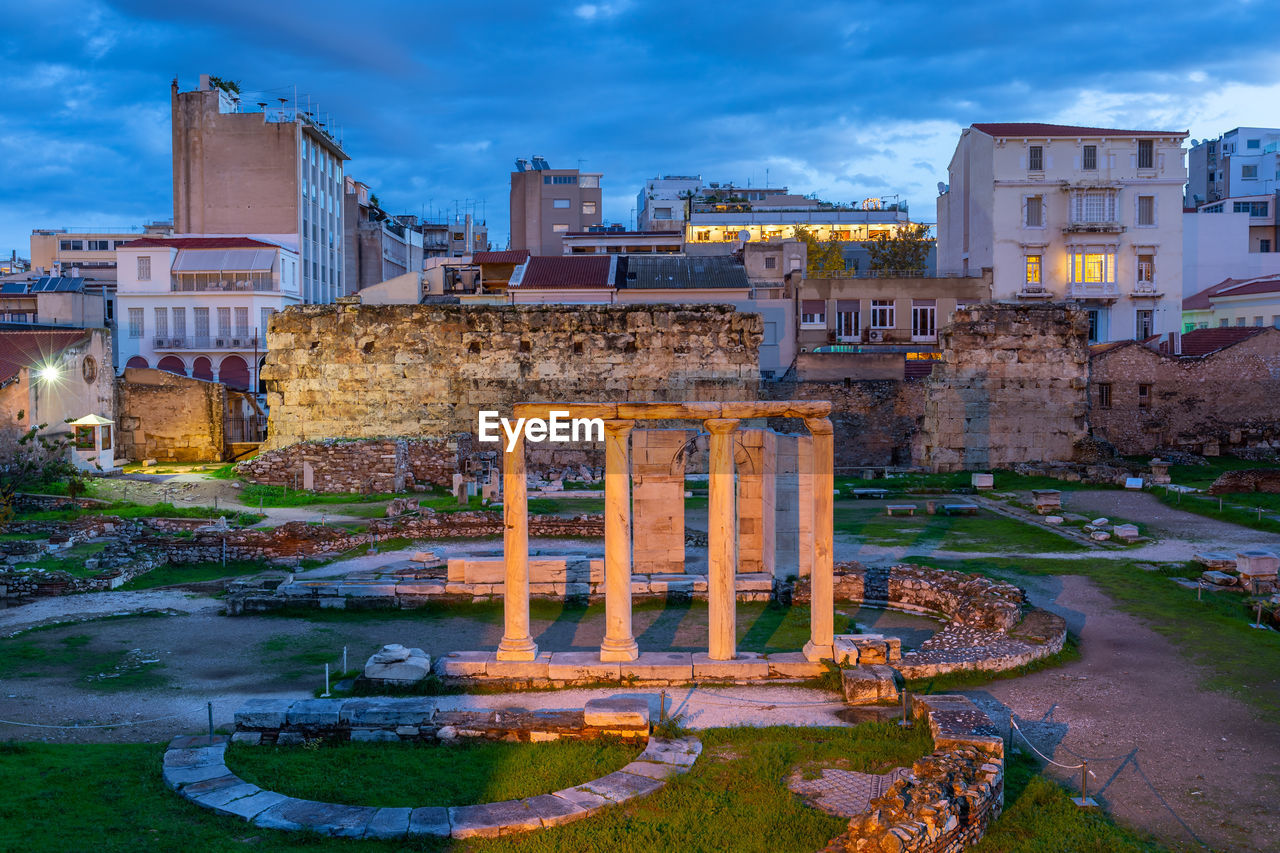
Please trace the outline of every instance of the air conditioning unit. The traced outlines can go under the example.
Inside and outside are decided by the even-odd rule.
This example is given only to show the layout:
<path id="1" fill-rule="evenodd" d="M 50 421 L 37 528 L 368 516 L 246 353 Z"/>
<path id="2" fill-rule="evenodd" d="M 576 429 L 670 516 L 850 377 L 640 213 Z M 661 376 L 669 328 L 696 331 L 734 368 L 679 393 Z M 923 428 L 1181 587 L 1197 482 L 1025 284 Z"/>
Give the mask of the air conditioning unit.
<path id="1" fill-rule="evenodd" d="M 241 339 L 237 338 L 233 338 L 231 341 L 231 346 L 238 347 L 242 346 Z"/>
<path id="2" fill-rule="evenodd" d="M 216 338 L 215 341 L 215 347 L 221 348 L 226 346 L 226 339 L 222 338 Z"/>
<path id="3" fill-rule="evenodd" d="M 879 343 L 884 341 L 884 333 L 880 330 L 870 330 L 868 334 L 869 343 Z"/>

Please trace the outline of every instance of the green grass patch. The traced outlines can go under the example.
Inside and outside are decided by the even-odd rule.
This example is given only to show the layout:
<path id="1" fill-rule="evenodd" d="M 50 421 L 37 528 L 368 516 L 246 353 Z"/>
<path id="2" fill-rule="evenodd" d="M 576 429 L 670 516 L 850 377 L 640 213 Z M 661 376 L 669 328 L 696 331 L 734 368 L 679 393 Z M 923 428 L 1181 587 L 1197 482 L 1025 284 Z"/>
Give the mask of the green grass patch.
<path id="1" fill-rule="evenodd" d="M 313 505 L 382 502 L 386 502 L 401 495 L 384 493 L 364 494 L 342 493 L 320 493 L 308 490 L 294 489 L 288 487 L 249 483 L 240 490 L 240 500 L 250 506 L 260 503 L 262 507 L 296 507 Z"/>
<path id="2" fill-rule="evenodd" d="M 141 504 L 125 501 L 115 501 L 104 507 L 46 510 L 16 513 L 15 520 L 24 521 L 70 521 L 84 516 L 105 515 L 129 518 L 161 517 L 168 518 L 205 518 L 214 519 L 225 516 L 230 521 L 248 526 L 261 520 L 264 516 L 250 512 L 203 506 L 189 506 L 179 507 L 167 502 Z"/>
<path id="3" fill-rule="evenodd" d="M 258 573 L 269 568 L 261 562 L 244 560 L 228 560 L 225 566 L 217 561 L 179 564 L 169 563 L 134 578 L 123 585 L 122 590 L 141 590 L 183 584 L 196 583 Z"/>
<path id="4" fill-rule="evenodd" d="M 1080 575 L 1095 581 L 1118 607 L 1141 618 L 1151 629 L 1169 638 L 1186 658 L 1203 669 L 1203 686 L 1229 694 L 1270 715 L 1280 714 L 1280 682 L 1274 675 L 1280 671 L 1280 633 L 1250 628 L 1252 612 L 1248 599 L 1233 593 L 1206 593 L 1197 601 L 1196 592 L 1171 583 L 1169 576 L 1196 576 L 1200 570 L 1174 564 L 1161 571 L 1144 571 L 1128 560 L 1116 559 L 1065 560 L 1025 558 L 992 558 L 948 560 L 926 557 L 909 557 L 909 562 L 979 573 L 1017 582 L 1017 575 Z"/>
<path id="5" fill-rule="evenodd" d="M 1206 465 L 1172 465 L 1169 469 L 1170 476 L 1174 483 L 1195 488 L 1206 489 L 1221 475 L 1229 471 L 1280 467 L 1280 461 L 1261 462 L 1230 457 L 1206 457 Z"/>
<path id="6" fill-rule="evenodd" d="M 77 630 L 82 626 L 51 625 L 27 631 L 12 637 L 0 638 L 0 678 L 53 678 L 66 681 L 84 689 L 106 692 L 155 688 L 167 684 L 167 677 L 160 671 L 164 666 L 142 651 L 106 647 L 91 634 L 83 633 L 67 634 L 66 630 Z M 109 617 L 116 619 L 133 619 L 164 615 L 152 614 Z"/>
<path id="7" fill-rule="evenodd" d="M 68 549 L 45 555 L 36 561 L 19 563 L 19 568 L 34 568 L 52 572 L 55 571 L 68 573 L 75 577 L 84 578 L 99 575 L 100 569 L 86 569 L 84 564 L 86 559 L 93 557 L 105 549 L 107 543 L 82 543 Z"/>
<path id="8" fill-rule="evenodd" d="M 1002 553 L 1017 552 L 1076 552 L 1088 550 L 1087 546 L 1036 526 L 1003 516 L 980 512 L 977 516 L 926 515 L 921 501 L 917 501 L 917 514 L 913 516 L 896 515 L 892 517 L 884 515 L 884 503 L 878 502 L 841 502 L 835 507 L 835 531 L 857 537 L 867 544 L 959 551 Z"/>
<path id="9" fill-rule="evenodd" d="M 228 750 L 227 765 L 238 776 L 261 787 L 302 799 L 379 807 L 460 806 L 536 796 L 587 782 L 620 769 L 640 754 L 640 745 L 604 739 L 589 741 L 564 740 L 546 743 L 462 742 L 448 745 L 333 742 L 311 749 L 272 746 L 234 747 Z"/>
<path id="10" fill-rule="evenodd" d="M 256 644 L 255 649 L 264 666 L 278 673 L 283 680 L 294 680 L 309 674 L 321 674 L 326 663 L 332 664 L 335 671 L 342 654 L 342 643 L 331 628 L 316 627 L 310 629 L 304 635 L 275 634 Z"/>
<path id="11" fill-rule="evenodd" d="M 1233 493 L 1218 495 L 1183 494 L 1161 490 L 1152 490 L 1153 494 L 1165 505 L 1214 519 L 1268 532 L 1280 533 L 1280 522 L 1274 516 L 1280 512 L 1280 495 L 1267 493 Z"/>
<path id="12" fill-rule="evenodd" d="M 229 463 L 205 472 L 205 477 L 210 479 L 227 480 L 234 480 L 239 479 L 235 469 L 235 464 Z"/>

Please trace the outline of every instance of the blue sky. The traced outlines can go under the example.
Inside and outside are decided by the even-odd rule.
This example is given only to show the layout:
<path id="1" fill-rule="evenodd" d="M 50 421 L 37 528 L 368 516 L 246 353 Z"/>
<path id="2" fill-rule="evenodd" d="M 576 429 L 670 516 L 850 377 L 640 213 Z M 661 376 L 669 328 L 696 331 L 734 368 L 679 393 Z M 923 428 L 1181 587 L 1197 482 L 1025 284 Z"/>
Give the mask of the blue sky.
<path id="1" fill-rule="evenodd" d="M 0 174 L 0 249 L 26 254 L 32 227 L 123 225 L 171 216 L 169 80 L 193 89 L 201 72 L 238 80 L 246 92 L 305 93 L 343 129 L 350 174 L 370 184 L 386 206 L 397 212 L 449 211 L 470 201 L 486 216 L 497 247 L 506 243 L 509 172 L 516 156 L 544 155 L 555 166 L 604 172 L 605 220 L 628 222 L 642 180 L 660 174 L 701 174 L 706 180 L 779 184 L 839 202 L 897 193 L 910 202 L 914 219 L 934 220 L 933 200 L 960 129 L 973 121 L 1037 121 L 1185 130 L 1200 138 L 1243 125 L 1280 126 L 1280 47 L 1275 39 L 1274 7 L 1265 2 L 1037 2 L 754 3 L 579 2 L 555 3 L 351 3 L 224 0 L 212 5 L 144 1 L 1 2 L 7 33 L 0 47 Z"/>

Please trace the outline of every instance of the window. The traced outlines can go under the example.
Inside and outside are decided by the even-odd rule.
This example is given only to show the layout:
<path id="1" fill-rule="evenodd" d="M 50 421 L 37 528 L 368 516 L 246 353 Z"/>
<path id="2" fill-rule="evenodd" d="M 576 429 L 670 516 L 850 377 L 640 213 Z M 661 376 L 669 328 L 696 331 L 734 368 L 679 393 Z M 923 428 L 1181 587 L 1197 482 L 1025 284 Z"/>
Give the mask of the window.
<path id="1" fill-rule="evenodd" d="M 1185 322 L 1184 324 L 1183 333 L 1191 332 L 1197 328 L 1196 323 L 1192 322 Z"/>
<path id="2" fill-rule="evenodd" d="M 584 201 L 582 204 L 582 215 L 595 215 L 597 212 L 597 203 L 593 201 Z"/>
<path id="3" fill-rule="evenodd" d="M 139 338 L 143 337 L 144 331 L 144 309 L 139 307 L 136 308 L 132 307 L 128 309 L 129 329 L 129 336 L 132 338 Z"/>
<path id="4" fill-rule="evenodd" d="M 124 247 L 128 245 L 130 241 L 126 240 L 114 240 L 114 248 L 117 249 Z"/>
<path id="5" fill-rule="evenodd" d="M 764 268 L 771 270 L 776 269 L 777 265 L 777 257 L 773 255 L 764 257 Z"/>
<path id="6" fill-rule="evenodd" d="M 1073 221 L 1079 223 L 1091 223 L 1114 222 L 1116 218 L 1116 196 L 1113 190 L 1092 190 L 1073 193 Z"/>
<path id="7" fill-rule="evenodd" d="M 1235 325 L 1238 327 L 1242 327 L 1246 325 L 1246 317 L 1237 317 Z"/>
<path id="8" fill-rule="evenodd" d="M 1152 394 L 1152 386 L 1149 384 L 1138 384 L 1138 408 L 1149 408 Z"/>
<path id="9" fill-rule="evenodd" d="M 1155 226 L 1155 196 L 1137 196 L 1137 225 L 1142 226 Z"/>
<path id="10" fill-rule="evenodd" d="M 157 337 L 164 338 L 168 336 L 168 308 L 158 307 L 154 309 L 154 321 L 155 333 Z"/>
<path id="11" fill-rule="evenodd" d="M 569 209 L 571 205 L 570 199 L 553 199 L 553 208 L 558 209 Z"/>
<path id="12" fill-rule="evenodd" d="M 573 185 L 578 183 L 578 176 L 574 175 L 569 176 L 553 176 L 552 180 L 552 184 L 557 185 Z"/>
<path id="13" fill-rule="evenodd" d="M 89 240 L 87 243 L 88 250 L 93 251 L 108 251 L 111 247 L 111 241 L 107 240 Z"/>
<path id="14" fill-rule="evenodd" d="M 838 339 L 849 339 L 856 340 L 860 335 L 860 313 L 858 309 L 858 302 L 854 300 L 849 301 L 841 300 L 837 302 L 836 331 Z"/>
<path id="15" fill-rule="evenodd" d="M 1141 285 L 1152 285 L 1154 281 L 1154 255 L 1148 254 L 1141 254 L 1137 256 L 1137 274 L 1136 281 Z"/>
<path id="16" fill-rule="evenodd" d="M 1265 217 L 1268 215 L 1269 205 L 1267 201 L 1238 201 L 1233 203 L 1233 212 L 1237 213 L 1246 212 L 1252 217 Z"/>
<path id="17" fill-rule="evenodd" d="M 179 338 L 185 338 L 186 334 L 186 319 L 185 308 L 177 307 L 172 309 L 172 328 L 174 337 Z"/>
<path id="18" fill-rule="evenodd" d="M 151 257 L 143 255 L 137 258 L 137 281 L 151 281 Z"/>
<path id="19" fill-rule="evenodd" d="M 109 450 L 112 446 L 112 427 L 108 424 L 100 425 L 100 429 L 102 440 L 102 444 L 101 446 L 103 450 Z"/>
<path id="20" fill-rule="evenodd" d="M 1110 383 L 1096 383 L 1099 408 L 1106 409 L 1111 408 L 1112 392 L 1112 387 Z"/>
<path id="21" fill-rule="evenodd" d="M 1082 168 L 1085 170 L 1097 170 L 1097 145 L 1085 145 L 1082 149 Z"/>
<path id="22" fill-rule="evenodd" d="M 1025 267 L 1025 276 L 1026 284 L 1039 286 L 1042 282 L 1042 256 L 1038 254 L 1026 256 Z"/>
<path id="23" fill-rule="evenodd" d="M 1071 269 L 1073 276 L 1072 281 L 1076 283 L 1114 283 L 1115 257 L 1114 252 L 1103 252 L 1086 250 L 1073 252 L 1071 258 L 1072 262 Z"/>
<path id="24" fill-rule="evenodd" d="M 1138 140 L 1137 168 L 1141 169 L 1150 169 L 1154 168 L 1154 140 Z"/>
<path id="25" fill-rule="evenodd" d="M 1262 327 L 1264 324 L 1264 320 L 1263 316 L 1254 316 L 1254 327 Z"/>
<path id="26" fill-rule="evenodd" d="M 872 300 L 871 309 L 871 328 L 880 329 L 891 329 L 895 327 L 895 304 L 893 300 Z"/>
<path id="27" fill-rule="evenodd" d="M 1097 343 L 1099 340 L 1100 314 L 1099 309 L 1091 309 L 1087 311 L 1088 327 L 1088 343 Z"/>
<path id="28" fill-rule="evenodd" d="M 231 311 L 230 307 L 217 307 L 218 326 L 217 330 L 219 335 L 225 337 L 229 337 L 231 333 Z"/>
<path id="29" fill-rule="evenodd" d="M 1280 329 L 1280 315 L 1273 315 L 1272 320 L 1272 324 L 1275 329 Z"/>
<path id="30" fill-rule="evenodd" d="M 249 309 L 246 307 L 235 307 L 235 336 L 242 338 L 248 337 L 249 333 Z"/>
<path id="31" fill-rule="evenodd" d="M 552 225 L 552 231 L 556 233 L 564 233 L 568 231 L 568 224 L 562 223 L 557 223 Z"/>
<path id="32" fill-rule="evenodd" d="M 1258 175 L 1258 167 L 1255 163 L 1248 165 L 1242 165 L 1241 170 L 1241 178 L 1246 180 L 1257 179 Z"/>
<path id="33" fill-rule="evenodd" d="M 95 450 L 94 428 L 91 426 L 76 426 L 74 435 L 75 447 L 78 450 Z"/>
<path id="34" fill-rule="evenodd" d="M 1264 239 L 1259 240 L 1259 252 L 1263 253 L 1267 253 L 1271 252 L 1271 247 L 1272 243 L 1270 239 Z"/>
<path id="35" fill-rule="evenodd" d="M 83 241 L 79 240 L 61 240 L 59 247 L 61 251 L 79 251 L 83 249 Z"/>
<path id="36" fill-rule="evenodd" d="M 584 175 L 576 182 L 583 188 L 599 188 L 599 175 Z"/>
<path id="37" fill-rule="evenodd" d="M 549 176 L 544 176 L 544 184 L 548 185 L 551 184 L 551 177 Z"/>
<path id="38" fill-rule="evenodd" d="M 1246 142 L 1246 149 L 1256 149 L 1260 148 L 1260 139 L 1247 139 Z"/>
<path id="39" fill-rule="evenodd" d="M 825 327 L 826 323 L 825 316 L 825 310 L 826 304 L 824 300 L 803 300 L 801 312 L 801 326 L 816 326 Z"/>
<path id="40" fill-rule="evenodd" d="M 1145 340 L 1151 336 L 1153 332 L 1153 310 L 1148 309 L 1136 310 L 1136 317 L 1135 338 L 1140 341 Z"/>
<path id="41" fill-rule="evenodd" d="M 1221 318 L 1219 321 L 1219 326 L 1224 328 L 1229 326 L 1229 319 L 1225 318 Z"/>
<path id="42" fill-rule="evenodd" d="M 1035 228 L 1040 228 L 1044 226 L 1044 213 L 1043 196 L 1036 195 L 1027 197 L 1025 203 L 1025 223 L 1026 227 Z"/>
<path id="43" fill-rule="evenodd" d="M 276 311 L 274 308 L 265 307 L 260 309 L 261 323 L 258 334 L 259 339 L 264 338 L 268 330 L 270 319 Z"/>
<path id="44" fill-rule="evenodd" d="M 206 307 L 193 307 L 194 321 L 194 335 L 198 338 L 208 338 L 210 333 L 210 326 L 209 309 Z"/>
<path id="45" fill-rule="evenodd" d="M 711 239 L 711 231 L 707 229 L 695 231 L 695 242 L 709 242 Z"/>
<path id="46" fill-rule="evenodd" d="M 1028 167 L 1030 171 L 1042 171 L 1044 167 L 1043 162 L 1043 146 L 1030 146 L 1029 150 Z"/>
<path id="47" fill-rule="evenodd" d="M 659 207 L 654 209 L 654 213 L 653 218 L 657 220 L 668 220 L 672 219 L 672 208 L 668 207 Z"/>

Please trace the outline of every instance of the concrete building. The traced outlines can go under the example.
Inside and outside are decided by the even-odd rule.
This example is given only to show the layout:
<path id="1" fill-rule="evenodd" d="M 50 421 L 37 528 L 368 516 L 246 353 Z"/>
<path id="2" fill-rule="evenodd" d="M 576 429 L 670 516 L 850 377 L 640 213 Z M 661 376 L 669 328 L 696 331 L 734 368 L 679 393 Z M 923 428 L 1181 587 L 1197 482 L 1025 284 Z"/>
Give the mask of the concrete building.
<path id="1" fill-rule="evenodd" d="M 347 177 L 344 184 L 343 232 L 344 254 L 344 295 L 349 295 L 372 285 L 412 272 L 419 272 L 423 269 L 424 253 L 424 233 L 416 216 L 393 216 L 381 208 L 367 184 Z"/>
<path id="2" fill-rule="evenodd" d="M 857 248 L 858 244 L 880 234 L 894 235 L 899 227 L 910 222 L 907 210 L 898 204 L 884 205 L 870 198 L 860 206 L 835 204 L 789 194 L 775 193 L 758 200 L 733 202 L 697 201 L 692 203 L 685 234 L 686 251 L 691 254 L 718 254 L 732 252 L 744 242 L 776 241 L 795 238 L 796 226 L 802 226 L 821 241 L 835 241 L 846 244 L 847 254 Z"/>
<path id="3" fill-rule="evenodd" d="M 116 280 L 116 250 L 134 239 L 146 236 L 157 237 L 173 236 L 173 223 L 166 221 L 155 221 L 140 227 L 127 227 L 96 229 L 68 228 L 33 229 L 30 239 L 31 268 L 41 275 L 87 277 L 102 280 Z"/>
<path id="4" fill-rule="evenodd" d="M 562 242 L 564 254 L 678 254 L 683 252 L 684 230 L 649 230 L 631 231 L 620 225 L 593 226 L 583 232 L 568 232 L 564 234 Z"/>
<path id="5" fill-rule="evenodd" d="M 582 173 L 575 169 L 552 169 L 544 158 L 535 155 L 531 160 L 516 159 L 517 170 L 511 173 L 510 212 L 510 250 L 528 249 L 533 255 L 559 255 L 563 253 L 562 238 L 565 233 L 583 231 L 602 222 L 601 173 Z"/>
<path id="6" fill-rule="evenodd" d="M 1211 202 L 1183 213 L 1183 294 L 1188 297 L 1228 278 L 1243 279 L 1280 274 L 1280 221 L 1275 214 L 1280 202 L 1275 196 L 1246 196 Z"/>
<path id="7" fill-rule="evenodd" d="M 1187 177 L 1181 144 L 1186 132 L 1108 129 L 1027 123 L 974 124 L 962 132 L 938 201 L 938 271 L 968 275 L 988 267 L 993 270 L 993 297 L 998 300 L 1074 300 L 1088 311 L 1090 341 L 1140 339 L 1181 328 L 1182 266 L 1182 189 Z"/>
<path id="8" fill-rule="evenodd" d="M 105 328 L 107 324 L 105 300 L 101 291 L 86 289 L 86 279 L 60 276 L 41 276 L 27 281 L 7 281 L 0 284 L 0 323 L 22 325 L 58 326 L 80 328 Z"/>
<path id="9" fill-rule="evenodd" d="M 686 230 L 693 203 L 723 202 L 746 203 L 762 201 L 770 197 L 788 194 L 787 188 L 765 188 L 739 187 L 730 182 L 714 182 L 704 185 L 701 176 L 669 175 L 648 180 L 636 197 L 637 230 L 644 231 Z"/>
<path id="10" fill-rule="evenodd" d="M 1261 327 L 1268 326 L 1280 329 L 1280 273 L 1240 279 L 1228 278 L 1184 299 L 1182 319 L 1184 332 L 1200 329 L 1232 327 Z"/>
<path id="11" fill-rule="evenodd" d="M 174 227 L 176 235 L 246 235 L 284 247 L 299 257 L 299 296 L 305 303 L 327 303 L 346 291 L 344 249 L 344 162 L 349 159 L 340 142 L 317 117 L 296 103 L 258 104 L 255 111 L 242 104 L 237 93 L 221 86 L 207 75 L 201 75 L 199 89 L 180 93 L 176 79 L 171 87 Z"/>
<path id="12" fill-rule="evenodd" d="M 1184 204 L 1188 207 L 1196 207 L 1219 200 L 1242 196 L 1275 195 L 1280 189 L 1280 128 L 1240 127 L 1227 132 L 1217 139 L 1193 140 L 1188 156 L 1188 179 Z"/>
<path id="13" fill-rule="evenodd" d="M 120 269 L 116 296 L 121 360 L 125 367 L 162 369 L 178 375 L 222 382 L 236 389 L 256 389 L 259 363 L 266 355 L 265 334 L 271 315 L 302 302 L 301 263 L 296 251 L 249 237 L 198 238 L 138 239 L 118 251 Z"/>

